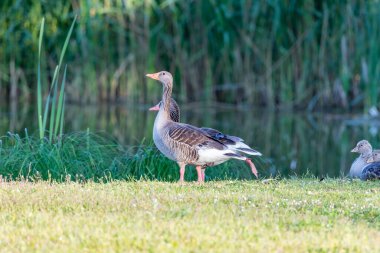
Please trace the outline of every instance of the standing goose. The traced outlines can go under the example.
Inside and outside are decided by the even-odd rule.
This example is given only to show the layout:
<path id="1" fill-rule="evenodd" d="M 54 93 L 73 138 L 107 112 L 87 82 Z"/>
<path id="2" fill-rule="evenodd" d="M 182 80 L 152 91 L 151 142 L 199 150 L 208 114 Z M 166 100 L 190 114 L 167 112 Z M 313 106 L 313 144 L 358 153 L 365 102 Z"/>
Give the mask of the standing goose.
<path id="1" fill-rule="evenodd" d="M 158 149 L 168 158 L 177 162 L 180 168 L 180 182 L 184 181 L 185 166 L 188 164 L 195 165 L 198 175 L 198 182 L 203 182 L 202 167 L 219 164 L 230 159 L 246 160 L 246 158 L 235 151 L 229 149 L 226 145 L 219 141 L 212 138 L 200 129 L 191 125 L 175 122 L 170 118 L 170 105 L 173 83 L 172 75 L 166 71 L 163 71 L 152 74 L 147 74 L 146 76 L 161 82 L 163 87 L 162 105 L 159 110 L 154 123 L 153 132 L 153 140 Z M 257 177 L 257 171 L 253 163 L 251 163 L 251 169 L 253 174 Z"/>
<path id="2" fill-rule="evenodd" d="M 243 142 L 245 141 L 239 137 L 227 135 L 217 130 L 210 128 L 201 127 L 200 129 L 207 135 L 216 140 L 226 145 L 230 150 L 237 151 L 240 153 L 244 153 L 250 155 L 261 156 L 261 153 L 253 149 Z M 180 122 L 180 110 L 178 105 L 176 101 L 171 97 L 170 104 L 170 117 L 172 121 L 176 122 Z M 158 111 L 162 105 L 162 100 L 158 104 L 148 109 L 151 111 Z M 248 158 L 244 161 L 251 167 L 252 161 Z M 202 176 L 204 181 L 205 173 L 204 175 L 205 166 L 202 169 Z"/>
<path id="3" fill-rule="evenodd" d="M 365 181 L 368 180 L 376 180 L 380 179 L 380 150 L 375 150 L 372 152 L 372 156 L 367 160 L 368 165 L 365 166 L 362 171 L 360 178 Z"/>
<path id="4" fill-rule="evenodd" d="M 372 156 L 372 147 L 370 143 L 366 140 L 362 140 L 357 143 L 357 144 L 355 148 L 350 151 L 352 152 L 359 153 L 360 155 L 353 163 L 351 166 L 350 170 L 349 175 L 351 178 L 360 178 L 362 173 L 363 169 L 367 164 L 368 159 Z"/>

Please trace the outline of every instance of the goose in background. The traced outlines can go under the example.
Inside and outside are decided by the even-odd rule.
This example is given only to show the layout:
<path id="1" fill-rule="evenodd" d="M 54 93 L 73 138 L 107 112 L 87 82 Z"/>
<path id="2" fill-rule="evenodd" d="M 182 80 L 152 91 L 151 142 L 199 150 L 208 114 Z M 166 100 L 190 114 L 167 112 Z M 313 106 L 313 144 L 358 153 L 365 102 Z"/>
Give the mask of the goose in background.
<path id="1" fill-rule="evenodd" d="M 370 143 L 366 140 L 362 140 L 357 143 L 357 144 L 354 149 L 351 150 L 351 152 L 359 153 L 360 155 L 352 164 L 350 169 L 349 176 L 352 178 L 360 178 L 362 174 L 363 169 L 367 164 L 368 159 L 372 156 L 372 147 Z"/>
<path id="2" fill-rule="evenodd" d="M 243 139 L 235 136 L 227 135 L 217 130 L 210 128 L 201 127 L 200 129 L 207 135 L 216 140 L 224 144 L 231 150 L 250 155 L 257 156 L 261 156 L 261 153 L 253 149 L 246 144 L 245 144 Z M 178 105 L 176 101 L 171 97 L 170 104 L 170 117 L 172 121 L 176 122 L 180 122 L 180 110 Z M 162 105 L 162 100 L 159 103 L 148 109 L 151 111 L 158 111 Z M 204 181 L 205 176 L 205 172 L 206 166 L 202 167 L 202 176 Z M 252 161 L 248 158 L 244 161 L 251 167 Z"/>
<path id="3" fill-rule="evenodd" d="M 177 162 L 180 168 L 180 182 L 184 181 L 185 168 L 187 164 L 195 165 L 198 176 L 198 182 L 203 182 L 202 167 L 217 165 L 231 159 L 236 159 L 245 161 L 247 158 L 239 154 L 237 151 L 231 150 L 223 143 L 213 138 L 204 131 L 191 125 L 172 121 L 170 114 L 170 109 L 173 81 L 172 75 L 166 71 L 162 71 L 152 74 L 146 74 L 147 77 L 160 81 L 163 86 L 162 105 L 159 110 L 154 123 L 153 132 L 153 140 L 158 149 L 168 158 Z M 258 176 L 256 168 L 252 162 L 250 165 L 252 173 Z"/>
<path id="4" fill-rule="evenodd" d="M 360 178 L 365 181 L 368 180 L 379 180 L 380 178 L 380 150 L 374 150 L 372 153 L 372 154 L 367 161 L 368 165 L 365 166 L 362 171 Z"/>

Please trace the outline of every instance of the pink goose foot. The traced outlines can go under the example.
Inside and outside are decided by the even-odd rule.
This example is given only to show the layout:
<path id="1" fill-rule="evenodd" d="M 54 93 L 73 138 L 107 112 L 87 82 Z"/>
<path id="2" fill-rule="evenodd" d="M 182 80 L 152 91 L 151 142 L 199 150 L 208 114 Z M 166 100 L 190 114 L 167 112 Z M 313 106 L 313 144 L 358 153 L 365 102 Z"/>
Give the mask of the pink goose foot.
<path id="1" fill-rule="evenodd" d="M 250 166 L 252 172 L 256 177 L 257 179 L 258 177 L 258 173 L 256 168 L 253 162 L 248 158 L 244 161 Z"/>

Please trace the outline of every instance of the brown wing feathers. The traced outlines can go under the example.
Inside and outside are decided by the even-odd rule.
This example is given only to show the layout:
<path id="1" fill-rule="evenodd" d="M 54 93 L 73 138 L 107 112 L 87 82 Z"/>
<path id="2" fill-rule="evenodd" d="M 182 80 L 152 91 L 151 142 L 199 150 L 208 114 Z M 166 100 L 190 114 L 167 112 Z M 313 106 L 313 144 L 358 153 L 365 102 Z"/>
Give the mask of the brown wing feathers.
<path id="1" fill-rule="evenodd" d="M 213 148 L 222 150 L 226 147 L 223 144 L 207 136 L 200 130 L 190 125 L 184 124 L 172 123 L 168 128 L 168 143 L 172 150 L 176 150 L 175 156 L 180 159 L 189 162 L 193 162 L 197 161 L 199 157 L 198 152 L 198 148 Z"/>
<path id="2" fill-rule="evenodd" d="M 171 128 L 170 126 L 169 133 L 169 137 L 174 141 L 183 143 L 191 147 L 195 147 L 199 145 L 207 146 L 221 150 L 223 150 L 225 147 L 222 143 L 206 135 L 200 130 L 196 128 L 189 125 L 183 124 L 173 124 Z"/>

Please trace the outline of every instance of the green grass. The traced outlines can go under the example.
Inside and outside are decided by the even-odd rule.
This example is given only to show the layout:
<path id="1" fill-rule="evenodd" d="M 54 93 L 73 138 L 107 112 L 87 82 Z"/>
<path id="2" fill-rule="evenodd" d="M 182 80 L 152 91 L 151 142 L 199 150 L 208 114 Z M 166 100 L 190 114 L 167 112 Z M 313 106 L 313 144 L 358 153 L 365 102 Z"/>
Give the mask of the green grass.
<path id="1" fill-rule="evenodd" d="M 1 235 L 0 252 L 211 252 L 380 252 L 380 222 L 380 191 L 378 182 L 368 182 L 337 180 L 328 180 L 321 182 L 310 179 L 273 181 L 268 184 L 258 181 L 231 181 L 209 182 L 202 185 L 195 183 L 184 184 L 149 181 L 126 182 L 122 181 L 113 181 L 109 183 L 88 183 L 84 184 L 69 182 L 63 183 L 45 182 L 0 182 L 0 231 Z"/>
<path id="2" fill-rule="evenodd" d="M 30 180 L 39 179 L 45 179 L 66 180 L 67 177 L 72 177 L 78 180 L 89 179 L 89 178 L 96 179 L 107 176 L 108 170 L 113 164 L 114 158 L 119 157 L 123 150 L 113 141 L 107 138 L 87 132 L 79 132 L 77 133 L 65 134 L 61 138 L 59 143 L 52 143 L 46 139 L 41 140 L 32 136 L 21 137 L 17 134 L 8 133 L 8 135 L 0 138 L 1 143 L 0 150 L 0 175 L 15 179 L 26 179 Z"/>
<path id="3" fill-rule="evenodd" d="M 107 134 L 95 133 L 88 131 L 63 134 L 57 142 L 51 142 L 46 138 L 41 140 L 34 136 L 30 136 L 25 130 L 25 136 L 21 138 L 19 134 L 10 133 L 0 138 L 0 175 L 7 178 L 18 180 L 27 180 L 32 181 L 41 179 L 48 180 L 66 181 L 68 178 L 80 182 L 91 180 L 98 182 L 108 181 L 112 179 L 144 179 L 168 181 L 177 181 L 179 177 L 179 169 L 177 164 L 163 156 L 151 143 L 142 143 L 138 146 L 125 148 Z M 249 168 L 244 162 L 233 161 L 207 169 L 207 180 L 235 179 L 244 178 L 252 178 Z M 186 180 L 196 180 L 195 169 L 189 166 L 186 173 Z M 260 159 L 257 164 L 260 171 L 265 175 L 265 169 L 263 172 L 263 163 Z"/>

